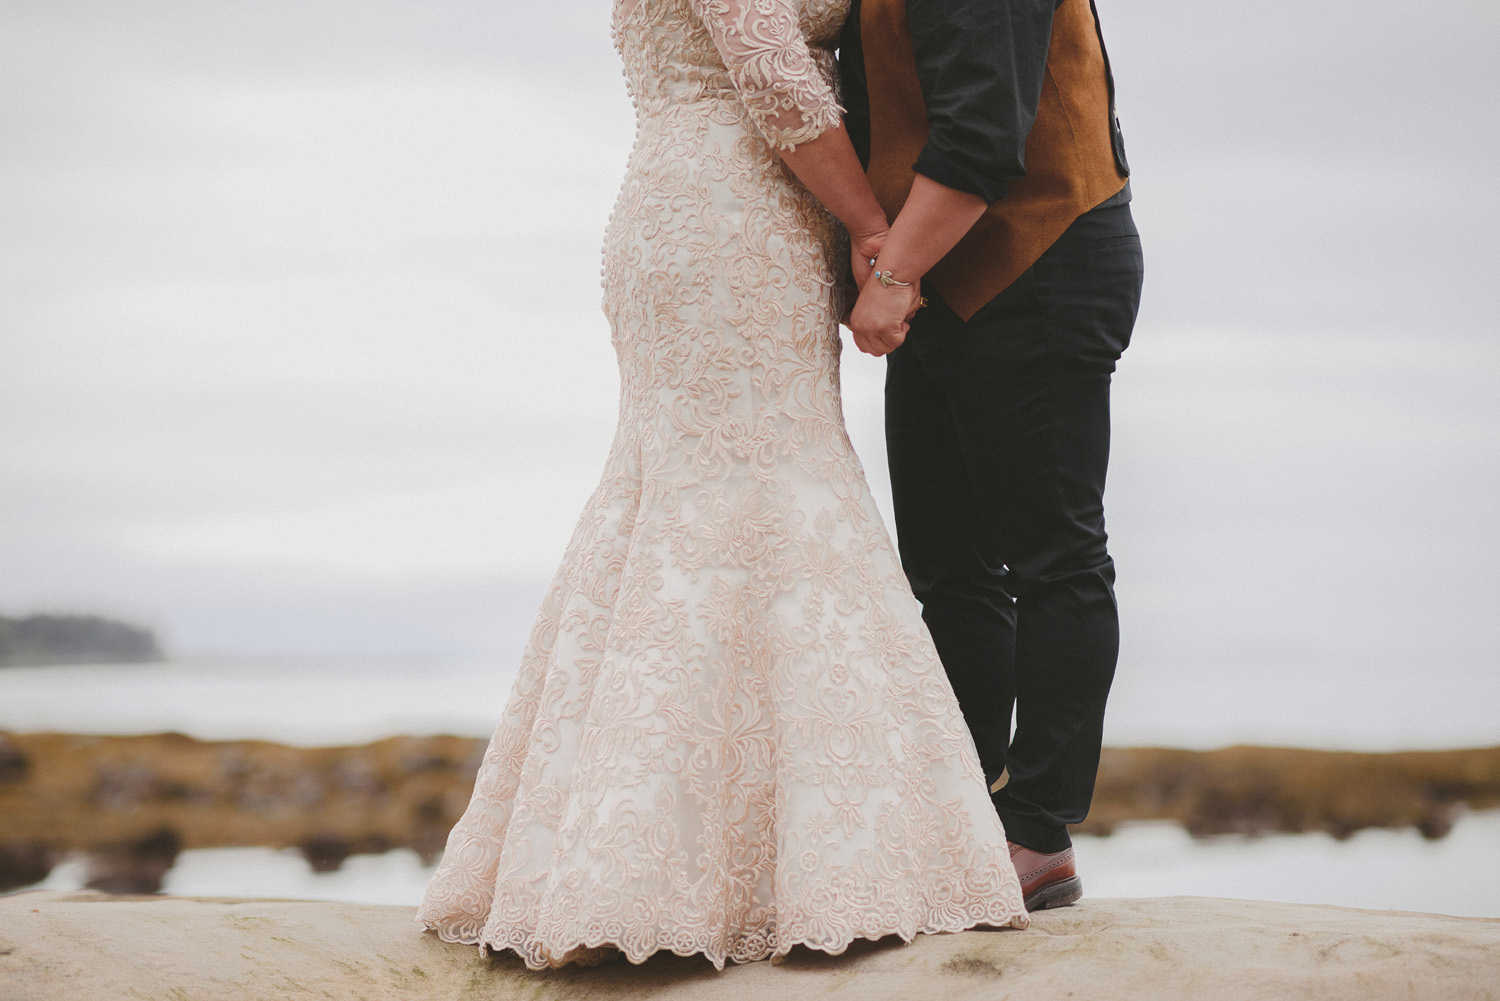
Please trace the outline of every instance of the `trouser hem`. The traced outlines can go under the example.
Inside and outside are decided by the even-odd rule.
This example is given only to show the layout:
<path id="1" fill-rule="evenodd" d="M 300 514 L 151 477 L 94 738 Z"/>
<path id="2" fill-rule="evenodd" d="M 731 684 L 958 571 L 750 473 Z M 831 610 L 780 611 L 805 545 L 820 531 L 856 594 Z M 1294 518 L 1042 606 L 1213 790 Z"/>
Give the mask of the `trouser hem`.
<path id="1" fill-rule="evenodd" d="M 1008 840 L 1041 854 L 1049 854 L 1063 851 L 1072 846 L 1071 838 L 1066 826 L 1058 828 L 1041 825 L 1021 817 L 1007 818 L 1004 810 L 997 807 L 997 812 L 1004 827 Z"/>

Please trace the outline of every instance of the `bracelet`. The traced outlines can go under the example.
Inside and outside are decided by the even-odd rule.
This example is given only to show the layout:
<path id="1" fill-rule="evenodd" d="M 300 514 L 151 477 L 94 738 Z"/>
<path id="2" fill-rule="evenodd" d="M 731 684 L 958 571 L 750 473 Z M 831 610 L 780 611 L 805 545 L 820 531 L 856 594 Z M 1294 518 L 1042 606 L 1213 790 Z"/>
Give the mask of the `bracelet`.
<path id="1" fill-rule="evenodd" d="M 884 271 L 877 270 L 873 272 L 873 276 L 878 279 L 883 286 L 890 287 L 895 287 L 910 288 L 913 283 L 900 281 L 893 278 L 892 272 L 888 270 Z"/>

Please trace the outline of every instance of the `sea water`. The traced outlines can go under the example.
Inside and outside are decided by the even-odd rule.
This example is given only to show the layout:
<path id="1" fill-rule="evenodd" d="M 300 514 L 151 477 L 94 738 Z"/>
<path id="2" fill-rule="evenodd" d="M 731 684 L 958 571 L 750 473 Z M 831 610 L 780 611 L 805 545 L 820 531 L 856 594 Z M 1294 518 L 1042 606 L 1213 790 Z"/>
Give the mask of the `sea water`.
<path id="1" fill-rule="evenodd" d="M 94 665 L 0 669 L 0 729 L 122 735 L 176 731 L 206 740 L 261 739 L 310 746 L 362 743 L 394 735 L 489 736 L 501 715 L 515 677 L 516 655 L 505 658 L 379 658 L 369 657 L 205 658 L 140 665 Z M 1332 719 L 1326 707 L 1339 701 L 1338 692 L 1375 686 L 1370 666 L 1354 664 L 1346 671 L 1257 668 L 1238 678 L 1193 681 L 1160 671 L 1116 678 L 1104 737 L 1107 746 L 1166 746 L 1205 749 L 1247 743 L 1335 750 L 1385 751 L 1500 745 L 1500 671 L 1477 672 L 1446 687 L 1424 675 L 1422 696 L 1401 700 L 1410 710 L 1406 714 L 1346 711 Z M 1290 691 L 1295 696 L 1261 705 L 1251 689 Z"/>
<path id="2" fill-rule="evenodd" d="M 1321 834 L 1193 839 L 1170 823 L 1126 824 L 1109 837 L 1079 836 L 1074 840 L 1087 895 L 1095 897 L 1211 896 L 1500 918 L 1500 870 L 1492 862 L 1500 851 L 1500 810 L 1462 817 L 1447 838 L 1428 842 L 1413 831 L 1366 830 L 1340 842 Z M 435 868 L 409 849 L 349 857 L 336 872 L 314 873 L 296 850 L 245 847 L 183 851 L 164 881 L 163 893 L 191 896 L 270 897 L 414 906 Z M 56 867 L 45 881 L 27 889 L 78 890 L 86 883 L 87 862 L 75 856 Z"/>

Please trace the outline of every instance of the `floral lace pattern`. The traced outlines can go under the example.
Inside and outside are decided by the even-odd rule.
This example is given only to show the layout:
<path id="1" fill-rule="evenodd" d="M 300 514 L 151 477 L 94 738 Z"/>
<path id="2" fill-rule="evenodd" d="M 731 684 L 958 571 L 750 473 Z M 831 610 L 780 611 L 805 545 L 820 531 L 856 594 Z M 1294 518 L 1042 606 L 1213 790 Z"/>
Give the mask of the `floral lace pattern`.
<path id="1" fill-rule="evenodd" d="M 600 484 L 584 511 L 531 634 L 513 692 L 417 917 L 443 939 L 515 951 L 533 968 L 594 959 L 614 948 L 636 963 L 658 950 L 704 954 L 717 966 L 784 954 L 798 943 L 837 954 L 854 939 L 1027 923 L 1019 886 L 963 720 L 845 433 L 838 388 L 837 271 L 841 240 L 829 215 L 782 167 L 771 146 L 801 142 L 837 119 L 831 51 L 848 0 L 644 0 L 616 11 L 615 36 L 638 113 L 637 139 L 605 240 L 604 302 L 622 375 L 618 431 Z"/>
<path id="2" fill-rule="evenodd" d="M 690 0 L 690 4 L 708 31 L 737 94 L 764 137 L 776 148 L 790 148 L 839 123 L 841 110 L 802 33 L 798 12 L 792 0 Z M 821 17 L 837 8 L 825 1 L 808 13 Z"/>

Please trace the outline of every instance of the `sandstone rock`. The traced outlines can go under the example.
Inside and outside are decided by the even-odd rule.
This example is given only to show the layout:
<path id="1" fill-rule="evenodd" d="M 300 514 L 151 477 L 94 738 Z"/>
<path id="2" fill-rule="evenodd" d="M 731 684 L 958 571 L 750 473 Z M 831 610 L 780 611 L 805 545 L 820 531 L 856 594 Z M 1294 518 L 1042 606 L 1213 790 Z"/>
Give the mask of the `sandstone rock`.
<path id="1" fill-rule="evenodd" d="M 944 1001 L 1046 1001 L 1052 999 L 1243 1001 L 1297 998 L 1342 1001 L 1495 999 L 1500 996 L 1500 920 L 1202 898 L 1102 899 L 1036 915 L 1028 931 L 981 931 L 918 938 L 914 943 L 858 943 L 840 957 L 800 951 L 781 964 L 757 963 L 716 972 L 700 958 L 658 955 L 639 967 L 621 963 L 534 973 L 512 958 L 484 958 L 474 947 L 447 945 L 417 932 L 407 908 L 283 901 L 113 897 L 97 894 L 29 893 L 0 898 L 0 995 L 8 1001 L 53 1001 L 190 998 L 194 1001 L 322 998 L 529 1001 L 657 999 L 712 1001 L 940 999 Z"/>

